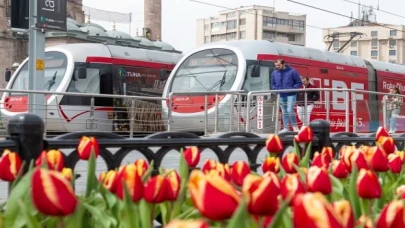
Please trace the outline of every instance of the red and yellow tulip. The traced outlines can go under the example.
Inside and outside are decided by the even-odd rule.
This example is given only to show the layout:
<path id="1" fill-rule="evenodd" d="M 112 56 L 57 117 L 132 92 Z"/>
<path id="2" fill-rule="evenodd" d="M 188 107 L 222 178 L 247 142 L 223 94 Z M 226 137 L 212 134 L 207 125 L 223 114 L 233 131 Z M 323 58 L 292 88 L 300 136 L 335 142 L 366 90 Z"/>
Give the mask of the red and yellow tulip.
<path id="1" fill-rule="evenodd" d="M 233 214 L 238 206 L 240 202 L 240 197 L 238 193 L 231 184 L 222 177 L 217 171 L 213 170 L 206 174 L 198 170 L 193 170 L 190 176 L 188 183 L 188 188 L 193 204 L 200 213 L 205 217 L 212 220 L 222 220 L 229 219 Z"/>
<path id="2" fill-rule="evenodd" d="M 281 180 L 280 187 L 281 193 L 283 200 L 286 200 L 287 198 L 292 197 L 290 204 L 291 206 L 294 205 L 296 198 L 299 194 L 305 193 L 306 191 L 305 185 L 302 183 L 300 179 L 299 174 L 288 174 Z"/>
<path id="3" fill-rule="evenodd" d="M 177 186 L 172 187 L 170 186 L 171 184 L 169 179 L 164 177 L 161 175 L 157 175 L 153 177 L 145 184 L 144 193 L 144 198 L 147 202 L 155 204 L 158 204 L 170 200 L 175 200 L 174 197 L 178 198 L 176 193 L 175 193 Z"/>
<path id="4" fill-rule="evenodd" d="M 341 201 L 337 201 L 332 204 L 336 212 L 339 217 L 339 219 L 344 228 L 353 228 L 355 225 L 355 219 L 353 209 L 349 201 L 345 200 L 339 200 Z"/>
<path id="5" fill-rule="evenodd" d="M 137 159 L 134 163 L 134 164 L 137 168 L 138 174 L 142 177 L 147 171 L 149 167 L 149 165 L 148 161 L 147 161 L 143 159 Z"/>
<path id="6" fill-rule="evenodd" d="M 183 153 L 185 160 L 190 168 L 195 168 L 198 164 L 200 160 L 201 152 L 198 147 L 193 146 L 193 147 L 186 148 Z"/>
<path id="7" fill-rule="evenodd" d="M 209 223 L 203 220 L 180 220 L 176 219 L 171 221 L 166 225 L 165 224 L 164 228 L 210 228 Z"/>
<path id="8" fill-rule="evenodd" d="M 73 177 L 73 172 L 71 168 L 63 168 L 61 172 L 61 174 L 69 181 L 73 181 L 71 180 L 75 177 Z"/>
<path id="9" fill-rule="evenodd" d="M 45 160 L 49 170 L 55 170 L 61 172 L 63 169 L 65 164 L 64 163 L 64 157 L 62 153 L 58 150 L 51 150 L 47 152 L 45 151 L 43 151 L 37 159 L 35 163 L 36 166 L 40 166 L 42 164 L 43 160 Z"/>
<path id="10" fill-rule="evenodd" d="M 324 168 L 320 168 L 316 166 L 313 166 L 309 168 L 307 176 L 307 183 L 308 191 L 313 192 L 320 192 L 326 195 L 329 195 L 332 191 L 332 184 L 328 173 L 326 169 Z"/>
<path id="11" fill-rule="evenodd" d="M 403 162 L 402 162 L 400 157 L 396 154 L 389 154 L 388 157 L 388 163 L 390 168 L 392 172 L 393 173 L 397 174 L 401 173 L 403 165 Z"/>
<path id="12" fill-rule="evenodd" d="M 278 178 L 275 174 L 271 172 L 267 172 L 263 177 L 251 174 L 246 177 L 242 187 L 242 191 L 248 200 L 248 212 L 254 215 L 267 216 L 274 215 L 278 209 L 278 197 L 280 193 L 280 184 Z"/>
<path id="13" fill-rule="evenodd" d="M 77 148 L 78 155 L 81 160 L 89 160 L 91 153 L 92 151 L 97 159 L 100 152 L 99 145 L 97 139 L 93 137 L 89 137 L 83 136 L 81 139 Z"/>
<path id="14" fill-rule="evenodd" d="M 202 168 L 203 172 L 206 174 L 213 170 L 217 171 L 219 174 L 220 175 L 228 181 L 231 181 L 231 170 L 228 164 L 223 164 L 218 162 L 214 160 L 207 160 L 204 164 Z"/>
<path id="15" fill-rule="evenodd" d="M 343 179 L 348 177 L 349 173 L 345 164 L 343 160 L 333 160 L 332 162 L 332 166 L 333 174 L 336 178 Z"/>
<path id="16" fill-rule="evenodd" d="M 144 186 L 140 174 L 139 176 L 138 167 L 133 164 L 129 164 L 121 168 L 116 177 L 117 181 L 116 186 L 116 195 L 123 201 L 125 194 L 125 187 L 126 187 L 131 198 L 133 202 L 137 202 L 142 199 L 144 192 Z M 112 188 L 115 184 L 112 176 L 114 175 L 112 172 L 110 178 L 112 179 L 107 180 L 108 175 L 104 180 L 109 181 L 106 185 Z M 104 185 L 105 181 L 103 184 Z"/>
<path id="17" fill-rule="evenodd" d="M 399 200 L 395 200 L 385 206 L 381 212 L 379 217 L 377 220 L 377 227 L 384 227 L 388 228 L 405 227 L 405 206 L 403 201 Z"/>
<path id="18" fill-rule="evenodd" d="M 177 171 L 172 169 L 168 170 L 165 170 L 166 178 L 169 182 L 169 188 L 167 200 L 169 201 L 173 201 L 177 200 L 180 191 L 181 185 L 181 180 L 179 175 Z"/>
<path id="19" fill-rule="evenodd" d="M 267 156 L 263 162 L 262 167 L 262 169 L 263 173 L 270 172 L 279 173 L 280 169 L 280 158 L 278 157 L 273 157 Z"/>
<path id="20" fill-rule="evenodd" d="M 251 173 L 251 170 L 248 164 L 244 161 L 236 161 L 232 166 L 231 172 L 232 180 L 236 185 L 241 186 L 243 185 L 243 180 L 244 182 L 245 177 Z"/>
<path id="21" fill-rule="evenodd" d="M 283 152 L 284 148 L 283 144 L 279 136 L 278 135 L 270 134 L 267 138 L 267 139 L 265 143 L 266 148 L 269 153 L 279 153 Z"/>
<path id="22" fill-rule="evenodd" d="M 308 126 L 303 126 L 298 133 L 294 138 L 295 141 L 299 143 L 308 143 L 313 141 L 313 133 L 312 129 Z"/>
<path id="23" fill-rule="evenodd" d="M 9 151 L 10 150 L 5 150 L 2 155 L 2 156 L 0 160 L 0 179 L 2 180 L 11 182 L 15 180 L 22 166 L 22 162 L 20 157 L 17 153 Z"/>
<path id="24" fill-rule="evenodd" d="M 99 183 L 102 183 L 103 187 L 113 193 L 115 193 L 117 186 L 117 171 L 113 170 L 109 170 L 111 171 L 100 173 L 98 180 Z"/>
<path id="25" fill-rule="evenodd" d="M 43 214 L 53 216 L 66 216 L 71 214 L 75 211 L 78 201 L 76 197 L 73 189 L 69 181 L 59 172 L 52 170 L 48 170 L 37 167 L 34 171 L 32 175 L 31 184 L 32 185 L 31 196 L 33 203 L 36 209 Z"/>
<path id="26" fill-rule="evenodd" d="M 389 137 L 389 135 L 385 128 L 383 127 L 379 127 L 376 132 L 376 141 L 379 141 L 380 137 Z"/>
<path id="27" fill-rule="evenodd" d="M 385 153 L 390 154 L 396 152 L 395 143 L 392 137 L 387 137 L 381 136 L 378 141 L 377 144 L 383 148 L 385 152 Z"/>
<path id="28" fill-rule="evenodd" d="M 316 166 L 320 168 L 324 168 L 328 169 L 330 164 L 329 154 L 321 154 L 317 152 L 314 155 L 311 165 L 312 166 Z"/>
<path id="29" fill-rule="evenodd" d="M 361 169 L 358 176 L 357 183 L 357 192 L 359 196 L 359 197 L 369 199 L 375 199 L 380 197 L 382 193 L 382 191 L 377 175 L 373 172 L 369 170 Z"/>
<path id="30" fill-rule="evenodd" d="M 291 174 L 291 173 L 295 173 L 297 172 L 294 166 L 294 164 L 298 166 L 299 166 L 299 159 L 296 153 L 286 153 L 282 159 L 282 166 L 285 171 L 285 172 Z"/>

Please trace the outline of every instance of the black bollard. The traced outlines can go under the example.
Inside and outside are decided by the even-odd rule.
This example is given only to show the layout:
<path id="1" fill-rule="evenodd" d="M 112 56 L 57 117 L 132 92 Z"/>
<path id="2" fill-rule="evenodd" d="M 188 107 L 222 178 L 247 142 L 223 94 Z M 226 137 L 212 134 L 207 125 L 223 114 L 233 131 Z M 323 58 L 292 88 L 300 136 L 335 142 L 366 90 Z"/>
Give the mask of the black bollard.
<path id="1" fill-rule="evenodd" d="M 324 147 L 331 146 L 330 131 L 330 124 L 328 121 L 321 119 L 316 119 L 311 122 L 309 126 L 313 131 L 314 135 L 319 139 L 318 145 L 313 147 L 311 154 L 311 160 L 313 156 L 315 151 L 319 151 L 320 153 L 323 148 Z"/>
<path id="2" fill-rule="evenodd" d="M 44 124 L 42 119 L 38 116 L 34 114 L 25 113 L 16 115 L 9 120 L 8 125 L 8 132 L 11 140 L 12 140 L 16 143 L 17 151 L 23 161 L 25 161 L 24 172 L 28 170 L 31 160 L 38 158 L 43 149 L 43 142 Z"/>

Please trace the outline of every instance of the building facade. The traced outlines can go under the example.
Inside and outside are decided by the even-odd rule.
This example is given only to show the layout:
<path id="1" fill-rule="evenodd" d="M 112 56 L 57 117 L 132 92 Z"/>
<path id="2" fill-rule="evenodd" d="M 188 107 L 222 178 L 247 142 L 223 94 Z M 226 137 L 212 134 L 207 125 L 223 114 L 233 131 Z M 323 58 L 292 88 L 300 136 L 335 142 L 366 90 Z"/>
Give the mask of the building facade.
<path id="1" fill-rule="evenodd" d="M 150 29 L 150 33 L 151 33 L 149 38 L 152 40 L 162 40 L 162 0 L 144 0 L 144 27 L 148 29 Z"/>
<path id="2" fill-rule="evenodd" d="M 219 41 L 234 40 L 271 40 L 296 45 L 305 46 L 306 24 L 306 15 L 275 11 L 273 7 L 257 6 L 248 6 L 233 10 L 223 11 L 217 16 L 197 20 L 197 45 Z"/>
<path id="3" fill-rule="evenodd" d="M 405 26 L 399 25 L 386 25 L 380 26 L 372 24 L 358 25 L 356 23 L 352 23 L 348 26 L 326 29 L 323 31 L 324 39 L 327 49 L 331 46 L 329 50 L 336 52 L 340 50 L 340 53 L 357 56 L 369 60 L 375 60 L 394 63 L 405 64 L 405 34 L 403 33 Z M 363 37 L 356 36 L 348 43 L 347 43 L 352 36 L 348 35 L 355 32 L 363 34 Z M 335 38 L 331 37 L 334 33 Z M 344 47 L 343 47 L 346 43 L 348 44 Z"/>

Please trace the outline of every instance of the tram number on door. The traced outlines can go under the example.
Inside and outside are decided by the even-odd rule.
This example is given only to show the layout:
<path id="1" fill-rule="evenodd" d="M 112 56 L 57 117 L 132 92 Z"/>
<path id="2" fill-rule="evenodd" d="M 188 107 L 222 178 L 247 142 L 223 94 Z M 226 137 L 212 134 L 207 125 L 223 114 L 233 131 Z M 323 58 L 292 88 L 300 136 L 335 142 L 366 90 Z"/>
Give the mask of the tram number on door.
<path id="1" fill-rule="evenodd" d="M 262 96 L 258 96 L 257 99 L 257 129 L 263 129 L 263 105 L 264 97 Z"/>

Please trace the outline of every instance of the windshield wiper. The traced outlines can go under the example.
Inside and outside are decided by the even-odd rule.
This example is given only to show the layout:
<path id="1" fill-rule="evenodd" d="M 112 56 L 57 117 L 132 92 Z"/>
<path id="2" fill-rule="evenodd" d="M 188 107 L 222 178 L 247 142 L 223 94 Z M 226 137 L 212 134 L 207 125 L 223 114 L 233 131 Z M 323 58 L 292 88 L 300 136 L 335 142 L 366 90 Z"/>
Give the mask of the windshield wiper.
<path id="1" fill-rule="evenodd" d="M 219 89 L 220 88 L 225 84 L 226 75 L 227 71 L 225 69 L 222 79 L 213 84 L 213 86 L 212 86 L 208 89 L 206 90 L 209 91 L 210 91 L 217 87 L 219 85 L 220 85 Z"/>
<path id="2" fill-rule="evenodd" d="M 45 85 L 45 91 L 48 86 L 48 91 L 50 91 L 51 87 L 55 84 L 57 72 L 59 71 L 56 71 L 52 78 L 50 80 L 49 79 Z"/>

